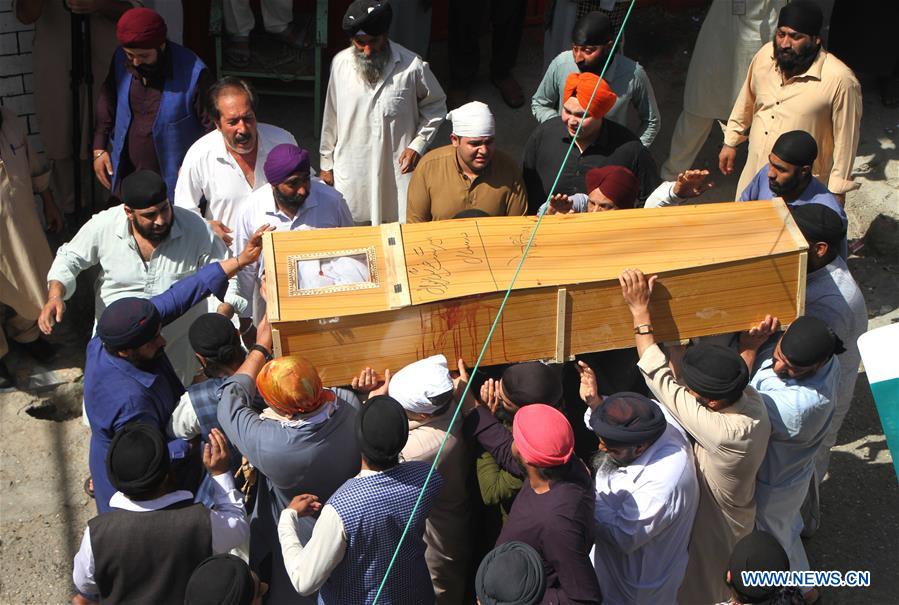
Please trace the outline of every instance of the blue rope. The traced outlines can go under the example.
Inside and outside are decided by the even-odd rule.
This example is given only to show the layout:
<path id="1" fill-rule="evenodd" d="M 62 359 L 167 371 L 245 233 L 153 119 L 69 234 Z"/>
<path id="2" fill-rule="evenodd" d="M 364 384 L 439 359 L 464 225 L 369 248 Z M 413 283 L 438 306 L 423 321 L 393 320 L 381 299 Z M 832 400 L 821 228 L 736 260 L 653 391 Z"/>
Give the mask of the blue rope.
<path id="1" fill-rule="evenodd" d="M 457 419 L 463 402 L 468 394 L 473 378 L 478 370 L 496 328 L 527 256 L 546 211 L 538 213 L 538 220 L 532 232 L 515 271 L 471 373 L 469 380 L 466 384 L 426 478 L 407 522 L 373 601 L 373 605 L 377 605 L 387 579 L 393 567 L 403 542 L 411 526 L 413 518 L 419 507 L 425 491 L 435 470 L 448 438 Z M 613 56 L 633 8 L 636 0 L 631 0 L 630 4 L 611 48 L 600 75 L 600 79 L 591 94 L 587 107 L 591 105 L 600 83 Z M 567 162 L 583 123 L 582 119 L 568 148 L 545 201 L 550 201 L 561 177 L 562 171 Z"/>

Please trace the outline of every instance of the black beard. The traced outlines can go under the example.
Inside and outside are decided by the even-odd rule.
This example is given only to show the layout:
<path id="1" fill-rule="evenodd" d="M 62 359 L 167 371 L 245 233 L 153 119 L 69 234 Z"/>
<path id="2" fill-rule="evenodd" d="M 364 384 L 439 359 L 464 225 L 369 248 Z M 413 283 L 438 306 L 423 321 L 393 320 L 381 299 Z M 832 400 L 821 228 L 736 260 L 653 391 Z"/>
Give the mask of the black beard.
<path id="1" fill-rule="evenodd" d="M 774 54 L 775 60 L 780 70 L 785 73 L 793 75 L 805 73 L 815 60 L 820 49 L 819 45 L 810 46 L 796 53 L 790 49 L 785 50 L 777 47 L 775 42 Z"/>
<path id="2" fill-rule="evenodd" d="M 787 182 L 782 185 L 778 184 L 774 179 L 769 179 L 769 187 L 774 194 L 782 197 L 786 195 L 788 196 L 796 192 L 802 176 L 797 172 L 794 176 L 790 178 Z"/>
<path id="3" fill-rule="evenodd" d="M 151 230 L 146 230 L 139 224 L 137 220 L 133 219 L 132 218 L 131 223 L 133 229 L 144 238 L 155 244 L 162 242 L 170 233 L 172 226 L 172 222 L 170 222 L 162 233 L 158 233 Z"/>
<path id="4" fill-rule="evenodd" d="M 586 61 L 577 62 L 576 64 L 581 73 L 587 72 L 599 75 L 602 71 L 610 54 L 610 50 L 605 50 L 592 66 L 587 65 Z"/>
<path id="5" fill-rule="evenodd" d="M 288 196 L 281 193 L 276 186 L 272 186 L 272 190 L 278 205 L 283 207 L 291 212 L 295 214 L 305 202 L 306 196 L 295 195 L 293 196 Z"/>
<path id="6" fill-rule="evenodd" d="M 500 403 L 493 415 L 502 423 L 507 425 L 511 425 L 514 418 L 514 414 L 510 412 Z"/>

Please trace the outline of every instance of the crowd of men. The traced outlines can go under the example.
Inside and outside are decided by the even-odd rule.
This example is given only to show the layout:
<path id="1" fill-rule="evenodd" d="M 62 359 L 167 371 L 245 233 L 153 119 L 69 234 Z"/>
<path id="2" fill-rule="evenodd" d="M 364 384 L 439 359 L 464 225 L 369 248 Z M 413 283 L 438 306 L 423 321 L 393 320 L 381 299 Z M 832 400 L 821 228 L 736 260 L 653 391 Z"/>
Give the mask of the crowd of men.
<path id="1" fill-rule="evenodd" d="M 30 148 L 20 118 L 1 107 L 2 199 L 0 382 L 10 387 L 15 380 L 2 361 L 9 339 L 40 362 L 54 354 L 50 341 L 83 272 L 94 270 L 95 326 L 84 357 L 84 414 L 91 431 L 88 491 L 97 505 L 73 563 L 74 603 L 264 603 L 385 604 L 814 603 L 821 597 L 816 587 L 750 586 L 740 572 L 810 569 L 802 539 L 819 527 L 818 488 L 827 475 L 830 449 L 850 406 L 860 361 L 856 340 L 868 328 L 864 299 L 847 266 L 845 194 L 857 187 L 850 173 L 859 137 L 862 92 L 852 71 L 821 45 L 822 13 L 810 0 L 748 2 L 748 14 L 718 15 L 725 3 L 713 3 L 697 44 L 718 38 L 717 63 L 732 55 L 728 87 L 714 85 L 694 55 L 670 154 L 660 173 L 649 151 L 662 119 L 646 70 L 614 48 L 622 7 L 571 17 L 558 8 L 546 40 L 546 71 L 530 105 L 537 121 L 521 159 L 497 149 L 495 117 L 486 103 L 468 99 L 471 64 L 454 69 L 453 106 L 423 57 L 392 39 L 393 26 L 421 8 L 399 0 L 355 0 L 342 19 L 350 44 L 333 59 L 326 96 L 317 170 L 289 131 L 256 121 L 257 94 L 247 82 L 230 76 L 216 81 L 195 53 L 167 38 L 165 20 L 151 9 L 104 4 L 118 40 L 98 91 L 92 162 L 97 181 L 112 192 L 118 204 L 94 215 L 52 256 L 43 229 L 59 230 L 63 219 L 50 192 L 50 172 Z M 633 317 L 635 348 L 618 356 L 586 356 L 564 367 L 532 361 L 469 375 L 464 361 L 431 356 L 402 368 L 361 368 L 351 385 L 323 385 L 312 358 L 273 358 L 261 242 L 264 232 L 515 215 L 609 211 L 681 205 L 710 189 L 709 171 L 689 169 L 714 120 L 728 115 L 719 169 L 733 173 L 737 147 L 748 140 L 749 154 L 737 193 L 739 200 L 782 199 L 809 245 L 805 313 L 785 329 L 770 314 L 747 332 L 700 339 L 687 346 L 656 342 L 650 308 L 657 277 L 629 268 L 619 276 L 623 298 Z M 262 0 L 265 29 L 300 48 L 306 33 L 280 2 Z M 232 60 L 245 61 L 252 21 L 237 2 L 226 2 Z M 509 105 L 519 104 L 506 50 L 495 44 L 490 73 Z M 358 280 L 353 263 L 323 263 L 306 277 L 317 287 Z M 516 38 L 496 1 L 493 37 Z M 435 148 L 435 136 L 445 119 L 453 124 L 449 143 Z M 721 41 L 714 30 L 726 19 L 740 34 Z M 35 18 L 33 2 L 17 0 L 19 18 Z M 561 27 L 569 27 L 570 48 L 557 52 Z M 42 197 L 42 224 L 32 194 Z"/>

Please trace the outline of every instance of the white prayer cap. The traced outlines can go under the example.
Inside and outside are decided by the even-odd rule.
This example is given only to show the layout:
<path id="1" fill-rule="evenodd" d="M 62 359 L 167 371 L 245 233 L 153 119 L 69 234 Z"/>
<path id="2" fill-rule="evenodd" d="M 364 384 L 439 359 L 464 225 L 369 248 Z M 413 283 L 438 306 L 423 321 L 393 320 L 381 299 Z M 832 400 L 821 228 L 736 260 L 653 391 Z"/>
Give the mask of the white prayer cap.
<path id="1" fill-rule="evenodd" d="M 444 355 L 440 354 L 423 359 L 406 366 L 399 371 L 391 378 L 388 388 L 388 394 L 399 402 L 405 410 L 412 412 L 430 414 L 441 407 L 432 403 L 431 398 L 441 395 L 453 390 L 454 386 L 448 368 L 447 361 Z"/>
<path id="2" fill-rule="evenodd" d="M 447 116 L 453 123 L 452 133 L 457 136 L 464 137 L 495 136 L 495 119 L 488 106 L 482 102 L 472 101 L 453 110 Z"/>

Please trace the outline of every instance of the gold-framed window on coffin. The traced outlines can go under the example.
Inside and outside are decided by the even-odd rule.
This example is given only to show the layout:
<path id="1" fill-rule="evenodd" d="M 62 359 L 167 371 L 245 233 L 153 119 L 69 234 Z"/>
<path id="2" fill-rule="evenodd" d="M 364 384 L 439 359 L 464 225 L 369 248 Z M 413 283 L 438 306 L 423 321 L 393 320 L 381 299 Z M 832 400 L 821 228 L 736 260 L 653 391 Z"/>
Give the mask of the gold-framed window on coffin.
<path id="1" fill-rule="evenodd" d="M 311 296 L 380 288 L 380 283 L 375 246 L 332 251 L 325 253 L 304 253 L 287 256 L 288 276 L 288 296 Z M 358 276 L 362 279 L 341 283 L 331 285 L 316 285 L 310 286 L 304 282 L 304 277 L 309 271 L 303 271 L 305 263 L 319 263 L 318 275 L 330 279 L 326 274 L 323 261 L 331 261 L 331 267 L 336 271 L 343 271 L 350 280 Z M 339 267 L 334 267 L 338 261 L 346 261 Z M 314 272 L 314 268 L 310 266 L 310 270 Z"/>

